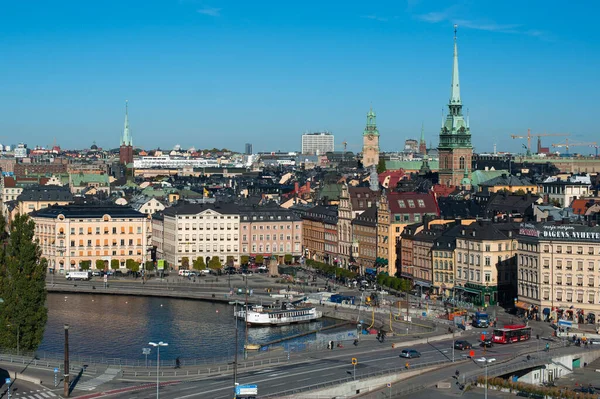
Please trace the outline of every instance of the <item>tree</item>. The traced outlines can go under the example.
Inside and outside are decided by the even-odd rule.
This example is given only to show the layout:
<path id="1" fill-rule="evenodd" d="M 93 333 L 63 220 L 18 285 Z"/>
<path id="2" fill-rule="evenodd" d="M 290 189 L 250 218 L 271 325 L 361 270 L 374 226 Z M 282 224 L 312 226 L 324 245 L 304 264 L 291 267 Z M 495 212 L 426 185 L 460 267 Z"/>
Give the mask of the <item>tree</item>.
<path id="1" fill-rule="evenodd" d="M 17 348 L 17 340 L 21 349 L 29 351 L 36 350 L 41 343 L 47 320 L 46 295 L 45 280 L 47 264 L 47 260 L 41 257 L 41 251 L 37 240 L 33 240 L 35 223 L 28 216 L 18 214 L 11 226 L 10 235 L 1 241 L 0 250 L 0 297 L 5 301 L 0 307 L 0 346 Z"/>
<path id="2" fill-rule="evenodd" d="M 209 263 L 208 267 L 213 270 L 216 270 L 221 269 L 222 265 L 221 266 L 221 262 L 218 256 L 214 256 L 209 262 Z"/>
<path id="3" fill-rule="evenodd" d="M 97 270 L 104 270 L 105 268 L 105 261 L 101 259 L 97 259 L 95 263 L 95 266 Z"/>
<path id="4" fill-rule="evenodd" d="M 91 267 L 91 260 L 84 260 L 80 262 L 80 268 L 85 271 L 85 270 L 89 270 Z"/>
<path id="5" fill-rule="evenodd" d="M 181 268 L 185 270 L 189 270 L 189 258 L 187 257 L 183 257 L 181 261 Z"/>
<path id="6" fill-rule="evenodd" d="M 193 262 L 193 268 L 196 270 L 202 270 L 206 269 L 206 265 L 203 257 L 202 256 L 198 256 Z"/>
<path id="7" fill-rule="evenodd" d="M 229 266 L 233 266 L 234 262 L 234 256 L 227 256 L 226 264 Z"/>
<path id="8" fill-rule="evenodd" d="M 145 262 L 145 270 L 148 271 L 153 271 L 155 266 L 153 261 L 150 260 Z"/>
<path id="9" fill-rule="evenodd" d="M 378 174 L 385 172 L 387 170 L 386 167 L 386 163 L 384 158 L 380 156 L 379 160 L 376 170 Z"/>
<path id="10" fill-rule="evenodd" d="M 293 259 L 293 256 L 290 254 L 285 254 L 284 257 L 284 262 L 287 264 L 291 264 Z"/>
<path id="11" fill-rule="evenodd" d="M 126 267 L 129 271 L 134 272 L 139 272 L 139 269 L 140 263 L 132 259 L 127 259 L 126 262 Z"/>
<path id="12" fill-rule="evenodd" d="M 256 265 L 257 264 L 262 265 L 264 263 L 264 259 L 263 255 L 257 255 L 255 258 Z"/>
<path id="13" fill-rule="evenodd" d="M 245 255 L 244 255 L 240 257 L 241 264 L 248 264 L 249 260 L 249 256 Z"/>
<path id="14" fill-rule="evenodd" d="M 111 267 L 111 269 L 115 270 L 119 268 L 120 267 L 119 260 L 117 259 L 111 259 L 110 265 Z"/>

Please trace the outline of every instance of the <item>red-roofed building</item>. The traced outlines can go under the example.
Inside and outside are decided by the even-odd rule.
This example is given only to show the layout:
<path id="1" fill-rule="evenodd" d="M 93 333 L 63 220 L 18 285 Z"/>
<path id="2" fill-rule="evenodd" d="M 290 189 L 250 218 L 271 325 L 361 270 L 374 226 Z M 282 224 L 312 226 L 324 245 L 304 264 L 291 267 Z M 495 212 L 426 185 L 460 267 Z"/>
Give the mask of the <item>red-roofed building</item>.
<path id="1" fill-rule="evenodd" d="M 573 213 L 577 214 L 578 215 L 585 215 L 587 210 L 592 206 L 596 204 L 600 204 L 600 199 L 595 199 L 591 198 L 593 199 L 576 199 L 572 202 L 570 207 L 573 209 Z"/>
<path id="2" fill-rule="evenodd" d="M 396 188 L 398 182 L 406 177 L 404 170 L 400 169 L 398 170 L 392 170 L 386 171 L 378 175 L 379 181 L 382 187 L 389 188 Z"/>
<path id="3" fill-rule="evenodd" d="M 437 184 L 432 187 L 432 190 L 437 198 L 440 197 L 447 197 L 453 193 L 458 189 L 456 186 L 447 186 L 439 184 Z"/>

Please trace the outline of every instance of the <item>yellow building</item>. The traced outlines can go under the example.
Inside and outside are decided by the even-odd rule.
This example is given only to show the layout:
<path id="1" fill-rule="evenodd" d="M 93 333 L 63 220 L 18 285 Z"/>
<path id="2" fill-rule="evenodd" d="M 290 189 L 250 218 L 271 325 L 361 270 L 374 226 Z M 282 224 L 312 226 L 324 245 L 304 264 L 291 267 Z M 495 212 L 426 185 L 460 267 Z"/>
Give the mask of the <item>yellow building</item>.
<path id="1" fill-rule="evenodd" d="M 104 269 L 109 268 L 112 260 L 118 260 L 120 268 L 125 268 L 126 260 L 131 259 L 142 264 L 146 261 L 148 253 L 151 234 L 149 216 L 136 211 L 129 207 L 115 206 L 66 205 L 43 208 L 32 213 L 31 217 L 35 223 L 35 238 L 39 240 L 42 256 L 48 260 L 48 267 L 62 273 L 73 270 L 78 270 L 89 260 L 91 269 L 96 268 L 96 260 L 104 261 Z"/>
<path id="2" fill-rule="evenodd" d="M 524 177 L 519 177 L 511 175 L 503 174 L 502 175 L 483 182 L 479 184 L 479 191 L 482 192 L 494 193 L 504 191 L 512 193 L 519 192 L 537 194 L 539 187 L 528 179 Z"/>

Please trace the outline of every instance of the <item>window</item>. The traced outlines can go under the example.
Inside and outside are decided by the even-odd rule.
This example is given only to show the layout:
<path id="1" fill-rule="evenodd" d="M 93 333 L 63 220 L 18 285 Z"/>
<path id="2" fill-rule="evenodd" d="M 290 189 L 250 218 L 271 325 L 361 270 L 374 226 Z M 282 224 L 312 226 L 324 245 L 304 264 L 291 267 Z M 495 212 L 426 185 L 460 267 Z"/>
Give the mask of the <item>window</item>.
<path id="1" fill-rule="evenodd" d="M 400 208 L 406 208 L 406 206 L 404 200 L 398 200 L 398 204 Z"/>
<path id="2" fill-rule="evenodd" d="M 491 277 L 490 273 L 485 273 L 485 282 L 489 282 L 491 281 Z"/>
<path id="3" fill-rule="evenodd" d="M 415 208 L 415 204 L 413 200 L 411 199 L 407 200 L 407 201 L 409 208 Z"/>
<path id="4" fill-rule="evenodd" d="M 417 202 L 419 207 L 421 208 L 425 208 L 425 204 L 424 200 L 420 199 L 418 199 Z"/>

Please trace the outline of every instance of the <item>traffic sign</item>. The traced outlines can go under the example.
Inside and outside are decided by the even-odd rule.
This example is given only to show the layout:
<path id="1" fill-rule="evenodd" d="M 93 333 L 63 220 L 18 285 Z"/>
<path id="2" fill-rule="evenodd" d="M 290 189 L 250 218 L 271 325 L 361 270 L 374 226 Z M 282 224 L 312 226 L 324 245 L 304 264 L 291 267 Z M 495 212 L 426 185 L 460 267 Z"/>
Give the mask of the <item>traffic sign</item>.
<path id="1" fill-rule="evenodd" d="M 480 338 L 482 342 L 483 341 L 485 340 L 485 334 L 481 334 Z"/>
<path id="2" fill-rule="evenodd" d="M 142 354 L 145 355 L 149 355 L 151 352 L 151 348 L 143 348 L 142 350 Z"/>
<path id="3" fill-rule="evenodd" d="M 257 385 L 237 385 L 235 388 L 235 394 L 238 395 L 242 396 L 249 395 L 258 395 L 258 389 Z"/>
<path id="4" fill-rule="evenodd" d="M 58 368 L 54 368 L 54 373 L 58 373 L 59 371 L 59 369 Z"/>
<path id="5" fill-rule="evenodd" d="M 353 358 L 351 359 L 352 365 L 356 365 L 358 362 L 357 363 L 357 358 Z"/>
<path id="6" fill-rule="evenodd" d="M 388 388 L 391 388 L 392 384 L 390 383 L 388 383 L 386 384 Z"/>
<path id="7" fill-rule="evenodd" d="M 475 352 L 474 350 L 470 350 L 469 355 L 470 357 L 474 357 L 475 356 Z"/>
<path id="8" fill-rule="evenodd" d="M 10 384 L 11 383 L 11 379 L 10 378 L 6 378 L 5 381 L 6 384 Z"/>

